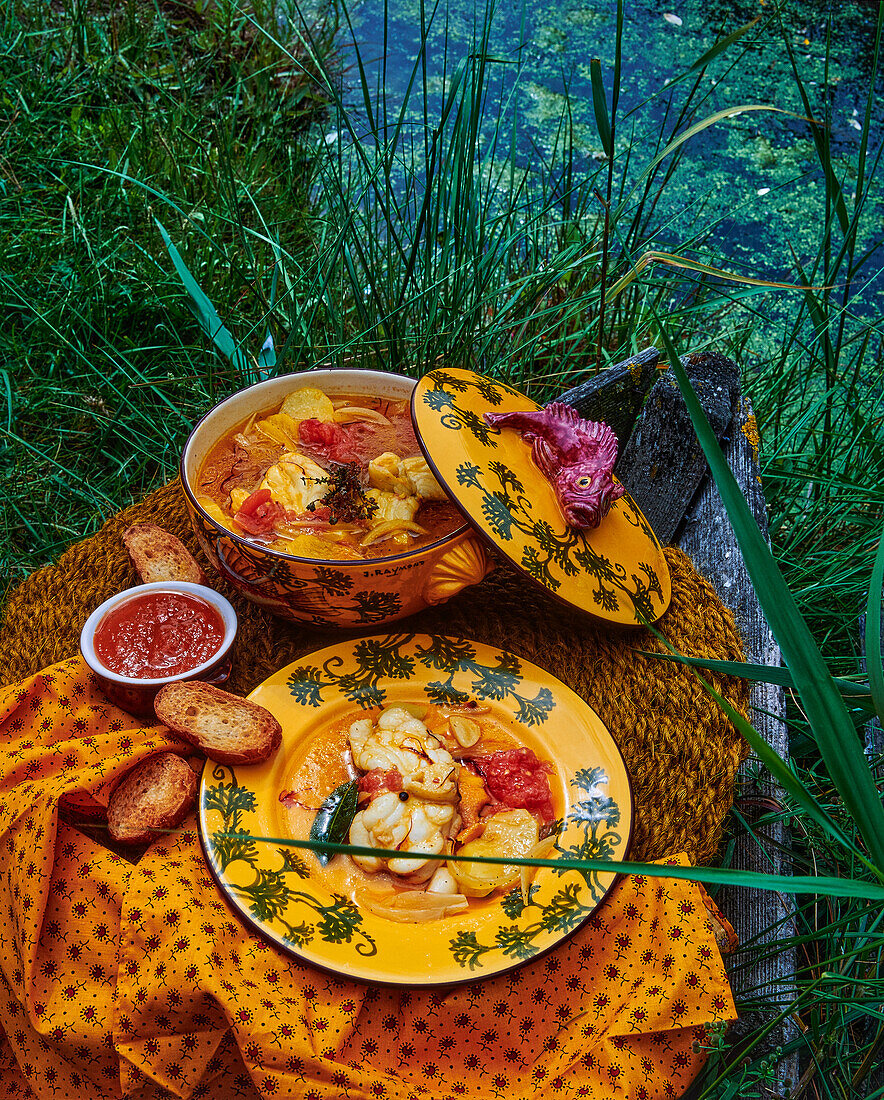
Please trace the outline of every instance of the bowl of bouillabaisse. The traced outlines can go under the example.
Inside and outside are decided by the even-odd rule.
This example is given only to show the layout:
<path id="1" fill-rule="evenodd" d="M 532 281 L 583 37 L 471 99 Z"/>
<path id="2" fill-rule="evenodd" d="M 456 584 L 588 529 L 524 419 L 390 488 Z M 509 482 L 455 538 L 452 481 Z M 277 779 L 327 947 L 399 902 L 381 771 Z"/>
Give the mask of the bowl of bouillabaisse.
<path id="1" fill-rule="evenodd" d="M 271 378 L 234 394 L 213 408 L 195 427 L 183 451 L 181 475 L 194 531 L 205 553 L 221 575 L 252 601 L 292 621 L 350 628 L 387 623 L 446 600 L 484 577 L 491 566 L 482 544 L 435 479 L 416 440 L 410 414 L 411 378 L 376 371 L 322 370 Z"/>

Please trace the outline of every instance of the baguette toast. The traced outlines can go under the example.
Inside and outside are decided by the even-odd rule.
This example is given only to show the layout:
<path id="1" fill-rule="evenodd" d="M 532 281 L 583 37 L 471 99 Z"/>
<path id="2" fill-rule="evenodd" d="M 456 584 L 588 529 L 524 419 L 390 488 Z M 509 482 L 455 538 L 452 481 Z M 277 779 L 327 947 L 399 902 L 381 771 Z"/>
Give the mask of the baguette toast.
<path id="1" fill-rule="evenodd" d="M 123 779 L 114 791 L 108 803 L 107 815 L 109 834 L 115 841 L 125 844 L 145 844 L 157 838 L 157 831 L 176 828 L 184 819 L 194 805 L 198 781 L 197 776 L 188 763 L 175 753 L 163 752 L 139 762 Z"/>
<path id="2" fill-rule="evenodd" d="M 263 762 L 278 749 L 281 741 L 282 728 L 271 713 L 259 705 L 199 681 L 179 681 L 166 684 L 155 697 L 154 707 L 157 718 L 177 736 L 196 746 L 213 760 L 225 764 L 249 764 Z"/>
<path id="3" fill-rule="evenodd" d="M 171 581 L 184 581 L 206 585 L 207 579 L 200 566 L 182 542 L 173 534 L 154 524 L 137 524 L 129 527 L 123 534 L 123 540 L 139 576 L 144 583 Z"/>

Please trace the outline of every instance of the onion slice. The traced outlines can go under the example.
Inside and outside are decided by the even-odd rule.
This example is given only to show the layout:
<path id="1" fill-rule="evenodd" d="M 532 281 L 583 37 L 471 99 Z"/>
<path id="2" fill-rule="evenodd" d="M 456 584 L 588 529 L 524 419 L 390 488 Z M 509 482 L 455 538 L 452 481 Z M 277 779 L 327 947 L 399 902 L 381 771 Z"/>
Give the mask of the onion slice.
<path id="1" fill-rule="evenodd" d="M 334 410 L 334 420 L 339 423 L 349 423 L 355 421 L 368 421 L 387 426 L 392 422 L 385 416 L 376 410 L 357 406 L 343 406 Z"/>
<path id="2" fill-rule="evenodd" d="M 426 529 L 414 522 L 405 520 L 390 520 L 379 523 L 361 540 L 360 545 L 364 547 L 405 532 L 418 535 L 427 533 Z"/>
<path id="3" fill-rule="evenodd" d="M 410 891 L 380 895 L 365 891 L 357 894 L 356 899 L 358 905 L 365 908 L 375 915 L 397 923 L 423 923 L 466 910 L 469 906 L 468 900 L 463 894 L 430 894 L 425 891 Z"/>

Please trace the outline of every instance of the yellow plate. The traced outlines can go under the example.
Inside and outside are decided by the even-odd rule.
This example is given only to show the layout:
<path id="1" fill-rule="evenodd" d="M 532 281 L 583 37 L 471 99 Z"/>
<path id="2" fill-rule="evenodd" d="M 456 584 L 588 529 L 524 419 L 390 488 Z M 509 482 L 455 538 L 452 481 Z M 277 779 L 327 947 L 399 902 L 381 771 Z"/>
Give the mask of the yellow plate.
<path id="1" fill-rule="evenodd" d="M 310 823 L 296 825 L 281 797 L 323 730 L 346 717 L 364 717 L 395 703 L 479 701 L 554 770 L 549 778 L 556 813 L 564 824 L 549 858 L 575 857 L 615 860 L 626 858 L 634 811 L 628 775 L 620 753 L 599 717 L 582 699 L 548 673 L 514 655 L 465 639 L 403 633 L 349 640 L 310 655 L 272 675 L 250 697 L 271 711 L 283 726 L 283 744 L 274 758 L 261 765 L 228 767 L 208 761 L 202 775 L 199 810 L 200 833 L 209 865 L 229 903 L 247 923 L 282 949 L 310 963 L 350 978 L 407 986 L 435 986 L 480 979 L 509 970 L 549 950 L 588 919 L 613 885 L 615 873 L 539 870 L 525 906 L 518 883 L 505 894 L 470 901 L 469 910 L 424 924 L 395 923 L 374 914 L 332 887 L 313 852 L 255 838 L 307 838 Z M 329 866 L 348 866 L 347 856 L 337 855 Z M 335 783 L 314 793 L 317 804 Z"/>
<path id="2" fill-rule="evenodd" d="M 488 427 L 482 414 L 537 410 L 541 406 L 504 383 L 467 370 L 440 368 L 421 378 L 412 395 L 412 416 L 419 441 L 438 479 L 479 533 L 518 568 L 560 600 L 604 620 L 626 625 L 656 621 L 670 603 L 671 583 L 665 556 L 654 532 L 628 494 L 621 497 L 596 529 L 582 532 L 567 525 L 551 485 L 532 460 L 531 447 L 513 430 Z"/>

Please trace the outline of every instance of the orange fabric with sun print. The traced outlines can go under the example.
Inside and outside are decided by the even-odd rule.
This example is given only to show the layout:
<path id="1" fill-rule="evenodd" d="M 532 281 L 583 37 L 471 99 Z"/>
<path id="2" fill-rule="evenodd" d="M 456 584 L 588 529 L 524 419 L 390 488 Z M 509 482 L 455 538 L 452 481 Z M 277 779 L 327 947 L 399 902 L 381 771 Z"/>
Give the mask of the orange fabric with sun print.
<path id="1" fill-rule="evenodd" d="M 6 1097 L 130 1097 L 146 1100 L 174 1097 L 399 1100 L 552 1096 L 637 1099 L 680 1096 L 703 1063 L 710 1029 L 736 1016 L 702 891 L 690 882 L 634 876 L 621 879 L 595 917 L 547 955 L 500 977 L 436 991 L 374 987 L 318 971 L 281 953 L 245 929 L 228 909 L 207 871 L 193 822 L 159 840 L 134 864 L 114 855 L 69 822 L 71 818 L 96 821 L 115 784 L 138 759 L 168 748 L 184 751 L 161 727 L 141 728 L 97 693 L 80 661 L 71 659 L 0 694 L 0 1074 Z"/>

